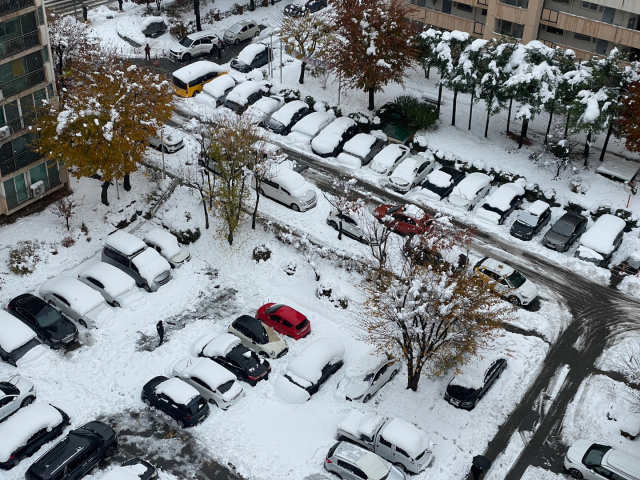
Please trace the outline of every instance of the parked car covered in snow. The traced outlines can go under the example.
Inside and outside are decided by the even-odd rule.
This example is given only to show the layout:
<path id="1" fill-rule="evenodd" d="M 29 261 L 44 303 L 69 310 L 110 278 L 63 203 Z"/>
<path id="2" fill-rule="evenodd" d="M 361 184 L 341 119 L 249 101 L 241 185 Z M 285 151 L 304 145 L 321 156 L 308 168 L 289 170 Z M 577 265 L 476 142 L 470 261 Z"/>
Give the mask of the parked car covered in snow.
<path id="1" fill-rule="evenodd" d="M 268 325 L 281 334 L 289 336 L 297 340 L 307 336 L 311 331 L 311 326 L 309 321 L 305 315 L 290 307 L 283 304 L 268 303 L 257 309 L 256 317 Z"/>
<path id="2" fill-rule="evenodd" d="M 54 349 L 67 347 L 78 339 L 78 329 L 74 323 L 46 302 L 40 298 L 31 294 L 23 294 L 10 301 L 7 307 L 8 312 L 20 320 L 35 332 L 41 342 Z"/>
<path id="3" fill-rule="evenodd" d="M 439 165 L 435 160 L 431 152 L 427 151 L 420 154 L 411 156 L 406 158 L 399 163 L 390 175 L 386 186 L 401 193 L 406 193 L 419 184 Z"/>
<path id="4" fill-rule="evenodd" d="M 158 409 L 177 421 L 179 427 L 183 428 L 196 425 L 207 418 L 210 413 L 210 409 L 208 403 L 199 393 L 195 388 L 178 378 L 168 378 L 164 376 L 156 376 L 143 386 L 141 397 L 143 402 L 153 409 Z"/>
<path id="5" fill-rule="evenodd" d="M 84 269 L 78 276 L 78 280 L 100 293 L 109 304 L 113 307 L 134 307 L 144 302 L 144 298 L 137 286 L 133 278 L 114 266 L 103 262 L 98 262 Z"/>
<path id="6" fill-rule="evenodd" d="M 571 477 L 575 479 L 601 480 L 606 479 L 619 480 L 635 480 L 640 479 L 640 456 L 629 453 L 609 446 L 591 442 L 587 440 L 579 439 L 574 442 L 568 450 L 564 458 L 564 466 L 568 471 Z"/>
<path id="7" fill-rule="evenodd" d="M 473 172 L 468 175 L 457 185 L 453 189 L 451 193 L 448 197 L 448 202 L 455 207 L 467 210 L 472 210 L 479 201 L 487 194 L 491 187 L 491 176 L 480 172 Z"/>
<path id="8" fill-rule="evenodd" d="M 401 465 L 405 470 L 415 474 L 419 473 L 431 463 L 433 456 L 433 444 L 426 433 L 414 425 L 403 420 L 390 418 L 375 414 L 364 413 L 354 409 L 349 412 L 337 427 L 337 435 L 339 440 L 347 440 L 358 444 L 379 455 L 384 459 L 392 463 Z"/>
<path id="9" fill-rule="evenodd" d="M 247 108 L 259 100 L 262 96 L 261 86 L 259 82 L 253 81 L 247 81 L 237 85 L 234 89 L 229 92 L 223 105 L 239 115 L 245 112 Z"/>
<path id="10" fill-rule="evenodd" d="M 285 6 L 283 13 L 288 16 L 296 17 L 301 16 L 309 12 L 315 12 L 328 6 L 328 0 L 309 0 L 305 2 L 296 2 Z"/>
<path id="11" fill-rule="evenodd" d="M 269 362 L 260 357 L 254 352 L 245 347 L 237 336 L 229 333 L 221 334 L 207 334 L 193 342 L 190 348 L 190 352 L 193 356 L 209 358 L 234 374 L 238 379 L 243 380 L 254 387 L 259 381 L 267 380 L 271 368 Z"/>
<path id="12" fill-rule="evenodd" d="M 286 104 L 271 116 L 266 122 L 265 127 L 277 134 L 286 135 L 290 132 L 291 127 L 304 117 L 312 112 L 307 103 L 300 100 L 295 100 Z"/>
<path id="13" fill-rule="evenodd" d="M 183 97 L 192 97 L 200 93 L 203 89 L 204 85 L 226 72 L 221 66 L 213 62 L 207 61 L 198 61 L 176 70 L 172 73 L 173 83 L 176 94 Z"/>
<path id="14" fill-rule="evenodd" d="M 226 99 L 228 94 L 235 88 L 238 83 L 231 75 L 227 74 L 215 78 L 203 86 L 202 94 L 195 97 L 194 101 L 210 107 L 215 108 L 223 104 Z"/>
<path id="15" fill-rule="evenodd" d="M 326 470 L 339 476 L 339 478 L 350 480 L 376 480 L 380 479 L 389 480 L 406 480 L 406 476 L 397 468 L 374 453 L 364 449 L 357 445 L 347 442 L 341 441 L 333 445 L 327 453 L 324 465 Z"/>
<path id="16" fill-rule="evenodd" d="M 530 304 L 538 297 L 538 288 L 534 283 L 527 279 L 519 272 L 513 268 L 495 259 L 485 257 L 476 263 L 475 267 L 475 271 L 489 282 L 495 282 L 495 289 L 511 303 L 516 306 L 525 306 Z"/>
<path id="17" fill-rule="evenodd" d="M 458 408 L 472 410 L 500 376 L 507 366 L 507 361 L 503 358 L 496 359 L 491 357 L 485 358 L 475 358 L 469 363 L 462 366 L 462 373 L 454 377 L 447 386 L 444 397 L 447 402 Z"/>
<path id="18" fill-rule="evenodd" d="M 389 175 L 400 162 L 410 155 L 410 149 L 404 145 L 396 144 L 390 144 L 385 147 L 377 154 L 373 158 L 369 166 L 371 170 L 381 175 Z"/>
<path id="19" fill-rule="evenodd" d="M 507 183 L 500 186 L 489 196 L 481 207 L 476 213 L 477 217 L 492 224 L 502 225 L 508 216 L 516 209 L 522 205 L 524 194 L 524 187 L 515 183 Z"/>
<path id="20" fill-rule="evenodd" d="M 575 254 L 576 257 L 603 267 L 607 265 L 613 254 L 620 246 L 622 242 L 626 225 L 625 221 L 619 217 L 609 214 L 604 214 L 598 218 L 592 226 L 584 233 L 580 239 L 580 245 Z"/>
<path id="21" fill-rule="evenodd" d="M 384 357 L 377 355 L 368 355 L 355 362 L 350 364 L 345 373 L 345 377 L 340 383 L 340 387 L 344 387 L 346 399 L 350 401 L 361 401 L 366 404 L 384 385 L 392 380 L 396 376 L 400 369 L 400 363 L 393 357 Z"/>
<path id="22" fill-rule="evenodd" d="M 85 328 L 91 327 L 100 328 L 109 326 L 115 316 L 113 309 L 108 306 L 102 295 L 95 290 L 75 278 L 69 277 L 54 277 L 41 285 L 39 289 L 40 296 L 46 301 Z"/>
<path id="23" fill-rule="evenodd" d="M 121 465 L 113 468 L 98 480 L 149 480 L 158 476 L 156 468 L 149 463 L 139 458 L 134 458 L 125 462 Z"/>
<path id="24" fill-rule="evenodd" d="M 545 247 L 561 252 L 566 252 L 571 246 L 584 232 L 587 226 L 588 220 L 585 216 L 572 212 L 568 212 L 555 222 L 553 226 L 547 232 L 544 236 L 542 242 Z"/>
<path id="25" fill-rule="evenodd" d="M 23 366 L 32 363 L 44 354 L 45 350 L 38 339 L 36 333 L 22 322 L 8 313 L 0 310 L 0 358 L 1 360 L 14 366 Z"/>
<path id="26" fill-rule="evenodd" d="M 535 200 L 525 211 L 521 212 L 511 227 L 510 234 L 515 237 L 525 241 L 531 240 L 551 219 L 551 212 L 549 204 L 541 200 Z"/>
<path id="27" fill-rule="evenodd" d="M 245 347 L 259 354 L 267 356 L 270 358 L 279 358 L 283 356 L 288 352 L 288 348 L 284 340 L 278 335 L 274 329 L 264 323 L 260 319 L 247 315 L 242 315 L 234 320 L 228 328 L 228 332 L 237 336 Z"/>
<path id="28" fill-rule="evenodd" d="M 424 212 L 421 208 L 411 204 L 393 206 L 385 204 L 380 206 L 374 211 L 374 215 L 379 221 L 388 225 L 390 229 L 401 235 L 423 234 L 431 221 L 431 217 Z"/>
<path id="29" fill-rule="evenodd" d="M 163 19 L 155 16 L 147 17 L 142 21 L 141 27 L 142 32 L 146 37 L 151 38 L 156 38 L 164 34 L 167 30 L 167 25 Z"/>
<path id="30" fill-rule="evenodd" d="M 276 96 L 270 97 L 263 97 L 248 108 L 244 115 L 246 116 L 250 116 L 251 122 L 262 127 L 267 122 L 274 112 L 278 111 L 285 103 L 283 98 Z"/>
<path id="31" fill-rule="evenodd" d="M 31 404 L 36 398 L 35 385 L 26 378 L 16 374 L 4 381 L 0 381 L 0 422 L 18 410 Z"/>
<path id="32" fill-rule="evenodd" d="M 279 163 L 274 169 L 270 178 L 261 180 L 258 190 L 261 195 L 279 202 L 290 207 L 293 211 L 303 212 L 311 209 L 315 207 L 317 203 L 317 194 L 313 188 L 302 175 Z M 255 177 L 252 177 L 252 188 L 256 188 L 255 181 Z"/>
<path id="33" fill-rule="evenodd" d="M 290 403 L 304 403 L 343 365 L 344 346 L 334 339 L 324 337 L 316 340 L 305 348 L 302 352 L 293 358 L 289 363 L 285 374 L 277 378 L 274 384 L 276 394 Z"/>
<path id="34" fill-rule="evenodd" d="M 435 170 L 428 174 L 425 181 L 421 185 L 422 189 L 419 193 L 423 196 L 435 201 L 439 201 L 449 196 L 453 190 L 465 177 L 464 173 L 452 167 L 444 166 L 437 170 Z"/>
<path id="35" fill-rule="evenodd" d="M 345 142 L 352 138 L 358 131 L 358 127 L 355 121 L 348 117 L 340 117 L 325 127 L 311 142 L 312 151 L 321 157 L 334 157 L 338 154 Z"/>
<path id="36" fill-rule="evenodd" d="M 239 72 L 246 73 L 256 68 L 266 65 L 269 61 L 270 56 L 272 57 L 273 55 L 269 46 L 263 43 L 253 43 L 246 46 L 231 62 L 230 66 Z"/>
<path id="37" fill-rule="evenodd" d="M 149 144 L 154 148 L 160 151 L 163 151 L 170 154 L 180 150 L 184 147 L 183 135 L 178 131 L 170 127 L 164 126 L 157 134 L 157 136 L 149 139 Z"/>
<path id="38" fill-rule="evenodd" d="M 40 403 L 32 404 L 18 411 L 0 425 L 0 465 L 0 469 L 8 470 L 19 464 L 24 459 L 29 457 L 35 453 L 45 444 L 60 436 L 70 423 L 70 419 L 68 415 L 57 407 L 42 402 Z"/>
<path id="39" fill-rule="evenodd" d="M 138 286 L 149 292 L 154 292 L 171 281 L 172 277 L 170 263 L 154 250 L 150 249 L 141 239 L 121 230 L 119 230 L 106 237 L 100 261 L 113 265 L 132 277 Z"/>
<path id="40" fill-rule="evenodd" d="M 232 43 L 237 45 L 242 41 L 258 36 L 260 32 L 260 28 L 256 22 L 250 19 L 243 19 L 231 25 L 224 33 L 223 38 L 223 42 L 230 44 Z"/>
<path id="41" fill-rule="evenodd" d="M 236 375 L 209 358 L 197 358 L 186 356 L 174 361 L 166 368 L 165 373 L 169 377 L 174 376 L 179 378 L 196 389 L 208 402 L 215 405 L 223 410 L 227 410 L 232 405 L 238 402 L 244 395 L 244 389 L 236 380 Z"/>
<path id="42" fill-rule="evenodd" d="M 150 248 L 155 250 L 168 261 L 172 268 L 179 268 L 187 262 L 191 261 L 191 255 L 188 250 L 183 248 L 179 245 L 176 237 L 171 233 L 159 228 L 156 228 L 146 233 L 144 239 L 145 244 Z"/>
<path id="43" fill-rule="evenodd" d="M 331 210 L 326 220 L 328 225 L 338 231 L 342 228 L 343 234 L 353 238 L 360 242 L 366 243 L 365 234 L 358 222 L 358 217 L 354 214 L 350 214 L 347 212 L 341 213 Z"/>
<path id="44" fill-rule="evenodd" d="M 342 152 L 337 155 L 337 162 L 351 168 L 359 168 L 369 164 L 372 160 L 385 146 L 386 141 L 382 138 L 371 134 L 359 133 L 349 140 L 344 144 Z"/>
<path id="45" fill-rule="evenodd" d="M 328 112 L 314 112 L 304 117 L 291 127 L 290 132 L 286 138 L 293 143 L 296 143 L 304 145 L 309 145 L 311 142 L 322 130 L 336 119 L 332 111 Z"/>
<path id="46" fill-rule="evenodd" d="M 92 421 L 70 432 L 30 466 L 25 475 L 26 480 L 80 479 L 88 473 L 102 460 L 113 455 L 117 447 L 117 436 L 115 431 L 103 422 L 97 421 Z"/>

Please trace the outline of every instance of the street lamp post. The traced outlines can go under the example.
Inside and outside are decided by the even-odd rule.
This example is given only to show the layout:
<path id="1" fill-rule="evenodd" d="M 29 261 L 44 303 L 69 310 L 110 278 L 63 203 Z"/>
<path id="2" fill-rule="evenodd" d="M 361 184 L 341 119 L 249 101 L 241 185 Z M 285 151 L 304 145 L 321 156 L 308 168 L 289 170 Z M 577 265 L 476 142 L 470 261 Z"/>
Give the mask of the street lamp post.
<path id="1" fill-rule="evenodd" d="M 273 32 L 274 34 L 273 30 L 270 34 L 270 46 L 269 59 L 269 63 L 270 75 L 272 81 L 273 79 L 273 64 L 272 60 L 273 54 Z"/>
<path id="2" fill-rule="evenodd" d="M 76 23 L 78 23 L 77 14 L 76 4 L 76 0 L 73 0 L 74 12 L 74 18 L 75 16 Z"/>

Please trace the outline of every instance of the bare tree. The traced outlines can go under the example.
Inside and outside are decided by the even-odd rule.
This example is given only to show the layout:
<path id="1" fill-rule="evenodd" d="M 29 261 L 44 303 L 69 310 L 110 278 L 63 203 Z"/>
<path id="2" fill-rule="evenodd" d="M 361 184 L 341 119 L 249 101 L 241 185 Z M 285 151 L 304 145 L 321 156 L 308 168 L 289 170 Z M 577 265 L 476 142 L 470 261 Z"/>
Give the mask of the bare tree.
<path id="1" fill-rule="evenodd" d="M 212 208 L 207 206 L 207 199 L 211 205 L 213 194 L 211 181 L 209 172 L 196 161 L 192 158 L 187 158 L 187 161 L 179 167 L 179 171 L 183 184 L 197 191 L 201 200 L 203 208 L 205 220 L 205 229 L 209 229 L 210 225 L 208 211 Z"/>
<path id="2" fill-rule="evenodd" d="M 364 202 L 355 189 L 356 179 L 352 178 L 348 179 L 347 177 L 342 176 L 333 181 L 335 195 L 323 193 L 328 202 L 337 214 L 338 220 L 338 240 L 342 240 L 343 230 L 343 215 L 356 214 L 363 208 Z"/>
<path id="3" fill-rule="evenodd" d="M 369 246 L 371 254 L 376 264 L 375 272 L 379 286 L 383 285 L 383 279 L 388 273 L 388 249 L 391 231 L 387 223 L 380 222 L 369 212 L 365 209 L 362 209 L 359 216 L 360 225 L 364 235 L 363 240 Z"/>
<path id="4" fill-rule="evenodd" d="M 260 197 L 264 195 L 261 185 L 263 181 L 273 178 L 276 174 L 278 169 L 278 165 L 282 163 L 287 157 L 272 151 L 268 143 L 264 141 L 263 135 L 256 135 L 257 141 L 252 145 L 255 157 L 249 167 L 251 171 L 256 192 L 256 199 L 252 216 L 252 230 L 256 228 L 257 215 Z"/>
<path id="5" fill-rule="evenodd" d="M 77 202 L 68 196 L 62 198 L 56 202 L 55 202 L 53 211 L 55 215 L 64 220 L 68 231 L 70 230 L 70 219 L 76 214 L 76 210 L 79 205 Z"/>

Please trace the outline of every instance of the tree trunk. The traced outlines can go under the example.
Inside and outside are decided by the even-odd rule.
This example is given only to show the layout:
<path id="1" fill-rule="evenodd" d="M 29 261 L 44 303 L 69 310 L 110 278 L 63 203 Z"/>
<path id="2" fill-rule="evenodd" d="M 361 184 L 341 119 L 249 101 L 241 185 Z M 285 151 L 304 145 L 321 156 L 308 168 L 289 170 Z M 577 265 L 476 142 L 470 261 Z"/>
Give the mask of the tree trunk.
<path id="1" fill-rule="evenodd" d="M 206 199 L 203 191 L 201 187 L 199 187 L 199 191 L 201 195 L 201 199 L 202 201 L 205 219 L 205 229 L 208 230 L 209 228 L 209 221 L 207 208 Z"/>
<path id="2" fill-rule="evenodd" d="M 590 130 L 587 135 L 587 138 L 585 143 L 584 154 L 584 166 L 587 167 L 588 165 L 588 158 L 590 147 L 591 140 L 592 136 L 592 132 Z"/>
<path id="3" fill-rule="evenodd" d="M 612 134 L 613 123 L 613 119 L 611 119 L 610 122 L 609 128 L 607 132 L 607 133 L 599 159 L 602 162 L 604 160 L 604 156 L 606 152 L 611 134 Z"/>
<path id="4" fill-rule="evenodd" d="M 415 372 L 415 371 L 410 374 L 408 374 L 407 389 L 410 389 L 415 392 L 417 390 L 421 374 L 420 372 Z"/>
<path id="5" fill-rule="evenodd" d="M 488 134 L 488 130 L 490 118 L 491 108 L 493 100 L 493 96 L 491 96 L 489 101 L 486 102 L 487 112 L 487 116 L 486 120 L 484 137 L 487 138 Z"/>
<path id="6" fill-rule="evenodd" d="M 194 10 L 196 22 L 196 28 L 198 32 L 202 31 L 200 15 L 200 0 L 194 0 Z"/>
<path id="7" fill-rule="evenodd" d="M 546 132 L 544 142 L 542 143 L 547 144 L 549 134 L 552 123 L 553 116 L 555 105 L 554 103 L 549 113 L 549 120 Z"/>
<path id="8" fill-rule="evenodd" d="M 568 138 L 567 137 L 569 125 L 570 119 L 570 114 L 568 111 L 565 126 L 564 135 L 564 139 Z"/>
<path id="9" fill-rule="evenodd" d="M 456 90 L 454 90 L 453 104 L 452 115 L 452 126 L 455 126 L 456 117 L 457 103 L 457 99 L 458 91 Z"/>
<path id="10" fill-rule="evenodd" d="M 510 132 L 510 123 L 512 107 L 513 99 L 510 99 L 510 101 L 508 111 L 507 131 L 507 136 Z"/>
<path id="11" fill-rule="evenodd" d="M 523 123 L 523 129 L 524 133 L 523 136 L 524 138 L 528 138 L 528 133 L 529 119 L 526 119 L 526 122 Z"/>
<path id="12" fill-rule="evenodd" d="M 304 78 L 306 66 L 306 62 L 302 62 L 301 65 L 301 67 L 299 81 L 300 84 L 304 84 Z"/>
<path id="13" fill-rule="evenodd" d="M 528 125 L 529 120 L 527 118 L 523 118 L 523 120 L 520 137 L 519 138 L 519 142 L 518 149 L 520 149 L 521 148 L 523 144 L 523 140 L 526 135 L 526 133 Z"/>
<path id="14" fill-rule="evenodd" d="M 369 101 L 368 110 L 374 110 L 374 97 L 375 87 L 369 87 L 368 91 L 369 95 Z"/>
<path id="15" fill-rule="evenodd" d="M 425 78 L 428 79 L 430 78 L 430 67 L 425 69 Z"/>
<path id="16" fill-rule="evenodd" d="M 65 47 L 59 46 L 57 47 L 58 59 L 58 74 L 61 78 L 63 74 L 63 48 Z"/>
<path id="17" fill-rule="evenodd" d="M 252 216 L 252 229 L 255 230 L 256 228 L 256 223 L 258 208 L 260 196 L 260 182 L 256 180 L 256 200 L 254 210 Z"/>
<path id="18" fill-rule="evenodd" d="M 473 107 L 474 100 L 474 96 L 472 93 L 471 98 L 470 110 L 469 119 L 468 130 L 471 130 L 472 119 Z"/>
<path id="19" fill-rule="evenodd" d="M 106 181 L 102 183 L 101 199 L 101 203 L 102 203 L 107 206 L 109 206 L 108 197 L 107 191 L 111 183 Z"/>
<path id="20" fill-rule="evenodd" d="M 124 190 L 126 191 L 130 191 L 131 189 L 130 178 L 130 174 L 128 173 L 124 175 L 123 186 Z"/>
<path id="21" fill-rule="evenodd" d="M 442 82 L 440 82 L 439 87 L 438 95 L 437 112 L 438 118 L 440 114 L 440 110 L 442 95 L 442 91 L 443 87 Z"/>

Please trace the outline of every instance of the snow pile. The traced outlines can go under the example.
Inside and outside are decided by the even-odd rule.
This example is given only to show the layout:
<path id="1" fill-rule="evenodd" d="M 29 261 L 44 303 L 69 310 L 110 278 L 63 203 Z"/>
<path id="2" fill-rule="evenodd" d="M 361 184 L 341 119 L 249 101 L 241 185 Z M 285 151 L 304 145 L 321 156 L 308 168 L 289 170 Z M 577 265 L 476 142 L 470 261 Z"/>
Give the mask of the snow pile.
<path id="1" fill-rule="evenodd" d="M 36 336 L 35 332 L 28 327 L 22 322 L 4 310 L 0 310 L 0 347 L 6 352 L 11 352 L 24 345 Z"/>
<path id="2" fill-rule="evenodd" d="M 329 363 L 334 364 L 342 360 L 344 353 L 344 347 L 337 341 L 331 338 L 319 338 L 311 344 L 297 356 L 290 361 L 288 367 L 288 372 L 308 382 L 313 383 L 317 382 L 322 375 L 322 369 Z"/>
<path id="3" fill-rule="evenodd" d="M 308 144 L 321 130 L 332 122 L 335 118 L 333 112 L 313 112 L 300 120 L 291 128 L 291 133 L 286 137 L 295 143 L 303 143 Z"/>
<path id="4" fill-rule="evenodd" d="M 229 333 L 225 333 L 210 339 L 202 350 L 202 354 L 208 357 L 224 357 L 235 347 L 241 343 L 240 339 L 234 335 Z"/>
<path id="5" fill-rule="evenodd" d="M 134 464 L 136 465 L 120 466 L 116 467 L 112 469 L 106 474 L 99 479 L 101 480 L 140 480 L 141 476 L 145 474 L 147 469 L 144 465 L 140 464 Z"/>
<path id="6" fill-rule="evenodd" d="M 120 18 L 116 25 L 117 34 L 124 40 L 128 41 L 130 40 L 140 45 L 144 45 L 146 42 L 146 38 L 142 31 L 147 25 L 142 23 L 139 17 L 125 16 Z M 155 20 L 155 17 L 149 17 L 151 18 Z"/>
<path id="7" fill-rule="evenodd" d="M 604 255 L 610 254 L 615 248 L 614 242 L 618 234 L 624 229 L 626 225 L 625 221 L 620 218 L 610 214 L 605 214 L 600 217 L 595 222 L 580 239 L 580 245 L 584 246 L 594 251 Z"/>
<path id="8" fill-rule="evenodd" d="M 491 177 L 490 176 L 480 172 L 473 172 L 466 176 L 453 190 L 450 199 L 451 201 L 451 197 L 457 197 L 468 200 L 473 200 L 479 191 L 489 185 L 491 181 Z"/>
<path id="9" fill-rule="evenodd" d="M 295 100 L 285 105 L 279 110 L 273 114 L 272 119 L 280 123 L 285 126 L 290 124 L 292 119 L 294 115 L 303 109 L 309 107 L 306 103 L 300 100 Z"/>
<path id="10" fill-rule="evenodd" d="M 170 259 L 180 253 L 181 249 L 175 236 L 172 234 L 162 229 L 157 228 L 150 231 L 145 234 L 145 240 L 161 248 L 163 256 Z"/>
<path id="11" fill-rule="evenodd" d="M 485 203 L 490 206 L 503 212 L 507 211 L 511 207 L 511 203 L 514 198 L 518 196 L 523 196 L 525 192 L 521 186 L 514 183 L 507 183 L 502 185 L 487 199 Z"/>
<path id="12" fill-rule="evenodd" d="M 436 170 L 427 175 L 428 182 L 437 187 L 442 188 L 447 188 L 452 184 L 452 179 L 450 175 L 446 173 L 441 170 Z"/>
<path id="13" fill-rule="evenodd" d="M 164 381 L 157 386 L 155 390 L 156 395 L 163 394 L 169 397 L 178 405 L 188 405 L 190 401 L 199 396 L 199 392 L 193 387 L 178 378 L 171 378 Z"/>

